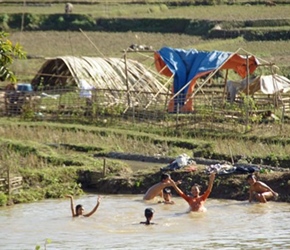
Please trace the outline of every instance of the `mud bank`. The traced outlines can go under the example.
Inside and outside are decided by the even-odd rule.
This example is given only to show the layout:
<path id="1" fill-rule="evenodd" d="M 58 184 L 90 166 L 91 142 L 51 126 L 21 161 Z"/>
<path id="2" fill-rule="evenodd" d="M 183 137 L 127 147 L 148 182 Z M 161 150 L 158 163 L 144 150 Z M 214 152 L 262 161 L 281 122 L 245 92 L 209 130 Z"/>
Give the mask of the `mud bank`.
<path id="1" fill-rule="evenodd" d="M 113 152 L 108 154 L 107 157 L 115 159 L 140 161 L 144 163 L 144 168 L 137 171 L 129 171 L 112 176 L 113 175 L 102 177 L 100 174 L 96 177 L 96 173 L 90 172 L 82 173 L 80 178 L 84 188 L 97 192 L 107 194 L 144 194 L 148 188 L 159 181 L 161 172 L 158 166 L 151 168 L 146 168 L 146 162 L 153 162 L 167 164 L 175 159 L 174 158 L 137 155 L 133 154 L 125 154 Z M 248 174 L 226 174 L 221 175 L 217 174 L 211 195 L 212 198 L 228 199 L 243 200 L 247 200 L 248 196 L 248 185 L 245 179 Z M 279 193 L 279 198 L 275 201 L 286 202 L 290 202 L 290 173 L 289 169 L 249 164 L 236 163 L 235 166 L 248 166 L 259 167 L 260 171 L 255 172 L 258 179 L 264 182 L 277 192 Z M 205 170 L 208 165 L 225 163 L 220 161 L 200 158 L 194 158 L 196 165 L 195 170 L 181 169 L 174 171 L 168 171 L 173 179 L 182 181 L 180 188 L 187 192 L 194 183 L 199 183 L 202 187 L 202 193 L 207 188 L 208 180 L 208 175 Z M 172 190 L 175 195 L 174 189 Z"/>

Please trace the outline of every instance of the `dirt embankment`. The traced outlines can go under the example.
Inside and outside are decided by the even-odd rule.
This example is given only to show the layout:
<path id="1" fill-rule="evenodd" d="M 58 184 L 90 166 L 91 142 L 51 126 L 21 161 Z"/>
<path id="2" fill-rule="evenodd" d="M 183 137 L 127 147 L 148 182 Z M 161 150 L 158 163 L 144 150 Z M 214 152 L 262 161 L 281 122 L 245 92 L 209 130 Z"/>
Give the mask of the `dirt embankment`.
<path id="1" fill-rule="evenodd" d="M 144 162 L 144 168 L 132 171 L 131 169 L 127 171 L 125 170 L 115 175 L 110 175 L 92 180 L 87 178 L 82 180 L 85 187 L 92 189 L 97 192 L 113 194 L 144 194 L 148 188 L 159 181 L 161 172 L 159 167 L 146 168 L 146 161 L 149 161 L 149 157 L 143 156 L 138 157 L 135 155 L 130 157 L 127 155 L 121 158 L 121 154 L 115 154 L 115 158 L 139 160 Z M 234 173 L 230 174 L 217 174 L 214 183 L 213 189 L 211 195 L 212 198 L 227 199 L 244 200 L 248 200 L 248 185 L 245 179 L 248 173 Z M 256 167 L 260 170 L 255 172 L 258 179 L 264 182 L 268 185 L 275 191 L 279 193 L 277 201 L 284 202 L 290 202 L 290 173 L 289 169 L 282 169 L 269 166 L 260 166 L 247 164 L 243 164 L 243 166 Z M 197 162 L 195 170 L 191 171 L 186 168 L 168 172 L 174 180 L 181 180 L 182 182 L 180 188 L 186 192 L 190 192 L 190 188 L 195 182 L 202 186 L 202 193 L 207 187 L 209 177 L 205 170 L 209 165 L 221 163 L 221 162 L 213 160 L 201 159 L 193 159 Z M 170 162 L 170 158 L 157 159 L 153 159 L 153 162 L 163 163 Z M 172 190 L 174 195 L 176 193 Z M 87 173 L 89 177 L 91 175 Z"/>

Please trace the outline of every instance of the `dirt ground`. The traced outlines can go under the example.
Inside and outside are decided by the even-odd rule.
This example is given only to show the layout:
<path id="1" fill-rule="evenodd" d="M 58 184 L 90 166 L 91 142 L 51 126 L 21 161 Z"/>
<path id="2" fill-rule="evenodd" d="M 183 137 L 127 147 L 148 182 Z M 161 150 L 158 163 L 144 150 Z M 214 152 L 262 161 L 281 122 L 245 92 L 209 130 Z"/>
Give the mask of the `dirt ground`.
<path id="1" fill-rule="evenodd" d="M 98 192 L 116 194 L 144 194 L 147 189 L 159 181 L 161 173 L 160 168 L 167 165 L 163 163 L 154 163 L 131 161 L 129 164 L 131 170 L 118 175 L 100 179 L 89 187 Z M 248 174 L 233 174 L 221 175 L 217 174 L 215 179 L 213 188 L 210 197 L 220 199 L 247 200 L 249 187 L 246 178 Z M 279 193 L 279 197 L 275 201 L 282 202 L 290 202 L 290 171 L 282 171 L 266 170 L 264 169 L 259 172 L 255 172 L 257 179 L 265 183 L 275 191 Z M 205 172 L 206 166 L 204 165 L 196 165 L 195 170 L 189 171 L 186 167 L 183 169 L 169 172 L 173 180 L 181 180 L 180 188 L 186 192 L 189 192 L 191 187 L 195 183 L 201 184 L 201 192 L 204 192 L 207 187 L 209 175 Z M 176 195 L 173 189 L 173 195 Z"/>

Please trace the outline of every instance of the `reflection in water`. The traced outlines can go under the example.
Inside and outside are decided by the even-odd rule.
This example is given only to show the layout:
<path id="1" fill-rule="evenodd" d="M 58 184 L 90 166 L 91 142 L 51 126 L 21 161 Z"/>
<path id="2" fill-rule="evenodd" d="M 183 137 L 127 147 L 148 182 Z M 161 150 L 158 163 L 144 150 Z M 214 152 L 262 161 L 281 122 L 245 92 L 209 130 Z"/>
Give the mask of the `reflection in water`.
<path id="1" fill-rule="evenodd" d="M 176 204 L 172 205 L 157 204 L 156 202 L 143 202 L 141 195 L 109 195 L 104 197 L 97 212 L 91 218 L 71 218 L 69 200 L 50 200 L 29 204 L 22 204 L 0 209 L 1 231 L 0 249 L 33 249 L 39 244 L 44 250 L 44 243 L 47 238 L 52 241 L 46 249 L 188 249 L 285 249 L 290 248 L 290 240 L 288 234 L 290 230 L 290 207 L 288 203 L 282 203 L 270 202 L 266 204 L 250 204 L 246 201 L 237 201 L 208 199 L 205 205 L 207 209 L 207 213 L 187 213 L 188 205 L 184 200 L 178 197 L 174 197 Z M 155 212 L 153 220 L 157 225 L 148 226 L 140 225 L 140 221 L 145 221 L 144 209 L 149 206 L 154 208 Z M 75 201 L 81 203 L 89 210 L 95 205 L 97 195 L 85 195 Z"/>

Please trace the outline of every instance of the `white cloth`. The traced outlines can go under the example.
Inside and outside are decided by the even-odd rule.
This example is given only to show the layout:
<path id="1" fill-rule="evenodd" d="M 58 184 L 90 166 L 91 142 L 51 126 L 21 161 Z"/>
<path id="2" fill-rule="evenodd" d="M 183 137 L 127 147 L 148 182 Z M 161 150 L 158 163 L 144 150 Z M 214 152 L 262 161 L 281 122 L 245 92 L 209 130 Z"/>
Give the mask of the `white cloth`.
<path id="1" fill-rule="evenodd" d="M 276 74 L 274 75 L 261 76 L 260 81 L 260 87 L 261 91 L 265 94 L 273 94 L 281 91 L 281 92 L 285 93 L 289 91 L 290 89 L 290 80 L 287 78 Z"/>
<path id="2" fill-rule="evenodd" d="M 88 98 L 91 99 L 92 97 L 92 91 L 90 91 L 94 88 L 86 81 L 87 80 L 81 79 L 79 80 L 80 96 L 80 97 L 84 98 Z"/>
<path id="3" fill-rule="evenodd" d="M 191 158 L 186 154 L 182 154 L 178 156 L 175 160 L 175 161 L 178 165 L 180 168 L 184 167 L 188 165 L 188 160 Z"/>
<path id="4" fill-rule="evenodd" d="M 249 79 L 249 81 L 250 87 L 254 87 L 252 91 L 253 92 L 260 90 L 261 90 L 262 93 L 267 94 L 273 94 L 279 92 L 287 93 L 290 89 L 290 80 L 286 77 L 275 74 L 273 75 L 268 75 L 264 76 L 262 75 L 259 80 L 259 82 L 255 82 L 259 79 L 253 78 Z M 247 82 L 248 82 L 247 78 L 245 78 L 239 82 L 235 81 L 230 81 L 232 80 L 227 81 L 227 90 L 229 94 L 230 98 L 230 100 L 232 103 L 235 99 L 237 93 L 246 89 L 247 87 Z"/>

